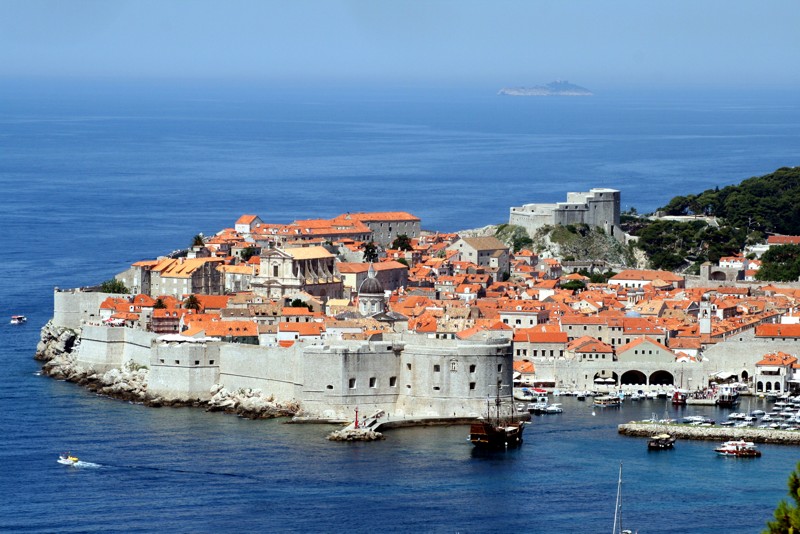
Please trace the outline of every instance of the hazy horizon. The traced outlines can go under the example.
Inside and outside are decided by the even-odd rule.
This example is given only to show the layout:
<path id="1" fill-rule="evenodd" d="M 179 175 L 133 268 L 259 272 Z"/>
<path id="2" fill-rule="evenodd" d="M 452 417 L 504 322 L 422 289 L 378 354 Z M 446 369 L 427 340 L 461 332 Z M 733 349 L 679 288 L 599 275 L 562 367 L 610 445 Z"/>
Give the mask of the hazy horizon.
<path id="1" fill-rule="evenodd" d="M 379 2 L 358 0 L 314 1 L 242 0 L 224 3 L 209 0 L 135 1 L 71 0 L 0 0 L 0 58 L 3 80 L 138 80 L 295 85 L 440 87 L 457 86 L 494 88 L 537 85 L 560 79 L 598 91 L 620 88 L 755 89 L 800 87 L 800 72 L 795 68 L 800 39 L 796 28 L 800 18 L 800 3 L 791 0 L 757 3 L 744 0 L 699 2 L 680 0 L 664 4 L 625 0 L 611 2 L 510 0 L 490 3 L 469 1 Z"/>

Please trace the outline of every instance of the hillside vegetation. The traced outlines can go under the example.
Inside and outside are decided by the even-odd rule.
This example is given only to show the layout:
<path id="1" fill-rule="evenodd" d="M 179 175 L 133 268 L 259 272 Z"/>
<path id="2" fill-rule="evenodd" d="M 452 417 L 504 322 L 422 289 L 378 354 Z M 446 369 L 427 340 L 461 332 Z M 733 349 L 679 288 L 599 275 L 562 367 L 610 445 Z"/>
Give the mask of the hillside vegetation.
<path id="1" fill-rule="evenodd" d="M 668 215 L 683 215 L 690 214 L 715 216 L 724 219 L 728 226 L 744 229 L 783 234 L 800 234 L 800 167 L 785 167 L 765 176 L 749 178 L 736 185 L 707 190 L 699 194 L 674 197 L 661 211 Z"/>
<path id="2" fill-rule="evenodd" d="M 767 233 L 800 234 L 800 168 L 782 168 L 768 175 L 750 178 L 736 185 L 706 190 L 701 193 L 674 197 L 667 205 L 658 211 L 665 215 L 703 215 L 716 218 L 717 225 L 704 220 L 684 222 L 630 217 L 624 217 L 623 227 L 630 233 L 638 237 L 637 247 L 646 253 L 653 268 L 697 273 L 702 262 L 709 261 L 716 264 L 721 257 L 737 254 L 747 245 L 762 241 Z"/>

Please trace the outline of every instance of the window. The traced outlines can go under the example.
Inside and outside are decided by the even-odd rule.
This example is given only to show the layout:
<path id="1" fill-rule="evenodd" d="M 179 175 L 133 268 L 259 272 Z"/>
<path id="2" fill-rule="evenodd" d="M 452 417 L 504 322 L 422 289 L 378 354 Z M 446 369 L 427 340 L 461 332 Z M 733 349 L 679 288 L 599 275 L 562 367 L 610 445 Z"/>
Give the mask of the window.
<path id="1" fill-rule="evenodd" d="M 469 372 L 471 373 L 475 373 L 476 369 L 476 365 L 475 364 L 471 364 L 469 368 Z"/>
<path id="2" fill-rule="evenodd" d="M 435 366 L 434 364 L 433 371 L 436 372 L 440 372 L 440 365 L 436 364 Z"/>
<path id="3" fill-rule="evenodd" d="M 389 380 L 389 386 L 392 387 L 396 387 L 396 382 L 397 378 L 396 376 L 392 376 Z"/>
<path id="4" fill-rule="evenodd" d="M 349 389 L 355 389 L 356 387 L 356 379 L 354 378 L 350 378 L 349 381 Z"/>
<path id="5" fill-rule="evenodd" d="M 440 389 L 440 387 L 438 386 L 433 386 L 433 390 L 435 391 L 439 391 Z"/>
<path id="6" fill-rule="evenodd" d="M 471 390 L 475 390 L 476 386 L 476 382 L 470 382 L 469 385 L 469 389 Z"/>
<path id="7" fill-rule="evenodd" d="M 276 277 L 278 276 L 279 265 L 273 265 L 273 276 Z"/>
<path id="8" fill-rule="evenodd" d="M 370 377 L 369 382 L 369 387 L 372 388 L 376 388 L 376 382 L 377 384 L 376 377 Z"/>
<path id="9" fill-rule="evenodd" d="M 331 390 L 333 390 L 333 386 L 332 385 L 328 385 L 327 384 L 326 389 Z"/>
<path id="10" fill-rule="evenodd" d="M 407 370 L 409 370 L 409 372 L 412 368 L 412 367 L 411 363 L 407 363 Z"/>
<path id="11" fill-rule="evenodd" d="M 457 360 L 451 360 L 450 363 L 450 371 L 457 371 Z"/>
<path id="12" fill-rule="evenodd" d="M 159 361 L 162 365 L 163 363 L 164 365 L 165 361 L 164 359 L 160 359 Z"/>
<path id="13" fill-rule="evenodd" d="M 180 363 L 180 361 L 178 360 L 174 360 L 174 363 L 177 365 L 181 364 Z"/>
<path id="14" fill-rule="evenodd" d="M 209 360 L 209 365 L 214 365 L 215 361 L 216 360 Z"/>
<path id="15" fill-rule="evenodd" d="M 502 364 L 498 364 L 497 367 L 497 372 L 502 372 Z"/>
<path id="16" fill-rule="evenodd" d="M 194 363 L 195 366 L 196 364 L 196 366 L 200 365 L 200 361 L 196 360 Z"/>

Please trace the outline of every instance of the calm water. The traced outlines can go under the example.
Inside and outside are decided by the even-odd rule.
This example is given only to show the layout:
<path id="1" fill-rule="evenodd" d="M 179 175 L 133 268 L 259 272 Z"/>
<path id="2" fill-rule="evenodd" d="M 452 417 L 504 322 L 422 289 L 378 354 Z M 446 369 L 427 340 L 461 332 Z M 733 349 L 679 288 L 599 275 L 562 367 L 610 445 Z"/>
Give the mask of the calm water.
<path id="1" fill-rule="evenodd" d="M 757 532 L 786 492 L 786 479 L 800 456 L 796 448 L 763 446 L 764 456 L 752 462 L 715 458 L 712 443 L 680 442 L 674 452 L 648 453 L 642 440 L 617 436 L 616 424 L 673 409 L 650 401 L 594 415 L 586 404 L 568 399 L 562 415 L 536 418 L 522 449 L 499 455 L 476 455 L 462 427 L 392 431 L 382 443 L 347 445 L 325 442 L 327 427 L 286 425 L 279 421 L 255 422 L 189 409 L 149 409 L 95 396 L 73 385 L 36 376 L 39 364 L 31 359 L 41 326 L 51 315 L 53 286 L 70 287 L 106 280 L 132 262 L 186 246 L 197 231 L 216 232 L 247 211 L 276 222 L 360 210 L 403 209 L 421 216 L 426 228 L 453 230 L 504 221 L 510 205 L 563 199 L 565 191 L 605 186 L 623 189 L 623 204 L 648 212 L 677 194 L 731 183 L 796 163 L 800 148 L 800 106 L 787 95 L 725 95 L 601 96 L 590 99 L 520 99 L 495 97 L 491 92 L 424 92 L 328 93 L 182 88 L 73 87 L 4 87 L 0 104 L 0 226 L 3 230 L 3 271 L 0 280 L 0 324 L 15 312 L 27 314 L 30 323 L 19 328 L 1 324 L 0 452 L 5 461 L 0 483 L 0 531 L 316 531 L 547 532 L 609 532 L 612 526 L 618 464 L 624 461 L 624 526 L 643 532 Z M 64 449 L 97 466 L 71 470 L 54 462 Z"/>

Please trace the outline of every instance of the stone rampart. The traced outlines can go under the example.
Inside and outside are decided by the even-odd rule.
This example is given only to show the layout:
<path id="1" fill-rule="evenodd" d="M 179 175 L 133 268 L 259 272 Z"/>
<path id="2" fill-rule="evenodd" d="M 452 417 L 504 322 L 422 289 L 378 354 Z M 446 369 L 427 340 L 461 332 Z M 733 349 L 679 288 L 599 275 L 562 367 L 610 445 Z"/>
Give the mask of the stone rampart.
<path id="1" fill-rule="evenodd" d="M 79 365 L 101 372 L 114 368 L 120 368 L 124 362 L 131 361 L 142 366 L 150 366 L 151 353 L 150 348 L 157 335 L 152 333 L 125 327 L 94 326 L 84 325 L 81 334 L 81 340 L 77 350 L 76 359 Z"/>
<path id="2" fill-rule="evenodd" d="M 219 382 L 229 389 L 240 388 L 259 389 L 265 393 L 272 395 L 280 402 L 288 402 L 298 398 L 298 392 L 303 379 L 302 374 L 298 373 L 301 350 L 297 345 L 289 348 L 277 347 L 267 347 L 239 344 L 220 344 Z"/>
<path id="3" fill-rule="evenodd" d="M 83 323 L 100 320 L 99 312 L 100 304 L 110 296 L 119 297 L 123 295 L 114 295 L 106 293 L 87 291 L 80 289 L 61 290 L 57 288 L 54 292 L 53 325 L 75 329 L 80 328 Z"/>

